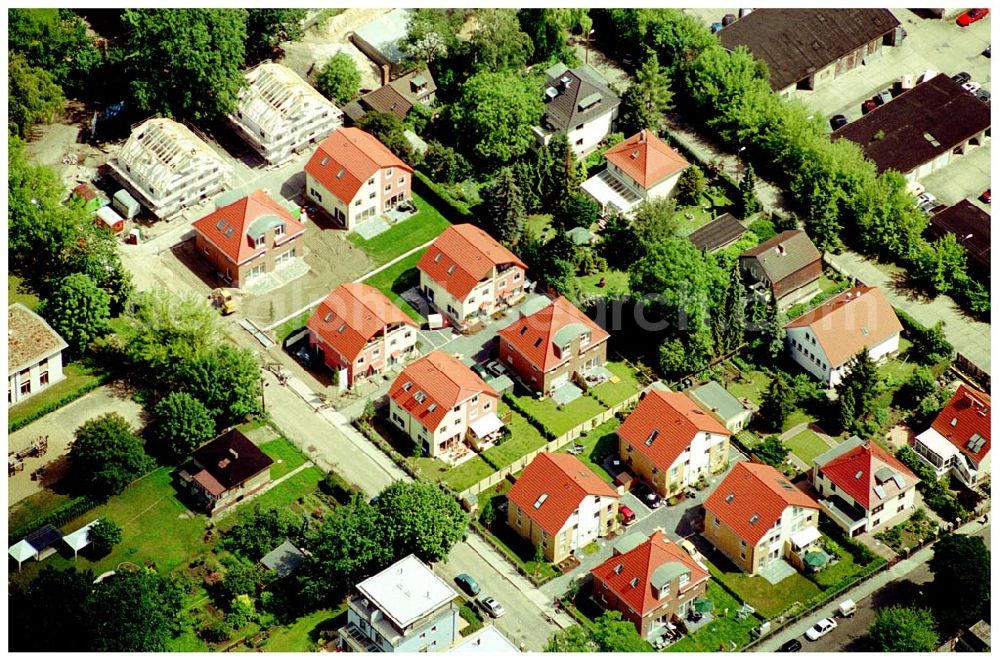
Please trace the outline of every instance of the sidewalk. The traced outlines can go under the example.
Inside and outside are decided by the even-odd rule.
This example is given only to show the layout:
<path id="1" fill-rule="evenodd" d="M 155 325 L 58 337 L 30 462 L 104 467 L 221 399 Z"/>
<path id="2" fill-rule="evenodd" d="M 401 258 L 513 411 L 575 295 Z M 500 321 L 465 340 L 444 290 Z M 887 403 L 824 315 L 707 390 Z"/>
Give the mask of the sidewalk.
<path id="1" fill-rule="evenodd" d="M 838 596 L 825 606 L 813 612 L 806 618 L 784 628 L 756 646 L 743 650 L 757 652 L 775 652 L 781 644 L 803 634 L 814 621 L 826 617 L 834 617 L 839 603 L 849 598 L 857 603 L 867 598 L 888 583 L 901 579 L 931 559 L 934 551 L 932 545 L 919 551 L 910 557 L 899 562 L 891 568 L 875 575 L 856 587 Z M 984 525 L 976 519 L 962 526 L 955 532 L 967 535 L 974 534 L 990 524 Z"/>

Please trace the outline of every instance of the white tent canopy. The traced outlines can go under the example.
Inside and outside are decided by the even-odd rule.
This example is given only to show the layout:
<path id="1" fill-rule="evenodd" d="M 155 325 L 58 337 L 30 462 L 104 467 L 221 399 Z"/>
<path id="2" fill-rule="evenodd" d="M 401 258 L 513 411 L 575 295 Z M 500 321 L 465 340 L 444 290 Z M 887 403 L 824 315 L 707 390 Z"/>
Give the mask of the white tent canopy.
<path id="1" fill-rule="evenodd" d="M 38 550 L 25 540 L 22 540 L 15 544 L 9 548 L 9 555 L 17 561 L 20 569 L 22 562 L 28 559 L 38 557 Z"/>
<path id="2" fill-rule="evenodd" d="M 73 551 L 75 556 L 83 548 L 90 544 L 89 530 L 99 521 L 95 519 L 83 527 L 63 537 L 63 539 L 66 543 Z"/>
<path id="3" fill-rule="evenodd" d="M 817 527 L 806 527 L 791 536 L 790 539 L 794 546 L 801 549 L 806 547 L 820 538 L 820 533 Z"/>
<path id="4" fill-rule="evenodd" d="M 470 424 L 470 428 L 478 438 L 484 438 L 501 429 L 504 426 L 495 413 L 491 412 Z"/>

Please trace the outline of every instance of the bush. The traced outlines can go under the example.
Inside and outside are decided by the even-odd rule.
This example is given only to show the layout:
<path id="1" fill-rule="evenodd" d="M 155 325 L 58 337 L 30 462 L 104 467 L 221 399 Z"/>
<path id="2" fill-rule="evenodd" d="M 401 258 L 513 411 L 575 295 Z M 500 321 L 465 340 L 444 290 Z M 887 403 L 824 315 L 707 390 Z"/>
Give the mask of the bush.
<path id="1" fill-rule="evenodd" d="M 320 485 L 320 489 L 327 494 L 333 497 L 341 504 L 347 504 L 353 499 L 354 495 L 362 492 L 358 487 L 342 478 L 336 473 L 331 471 L 324 478 Z"/>
<path id="2" fill-rule="evenodd" d="M 57 400 L 43 406 L 37 409 L 29 415 L 22 417 L 8 425 L 8 433 L 10 434 L 47 415 L 65 406 L 100 386 L 105 384 L 113 378 L 113 374 L 109 372 L 101 375 L 97 379 L 86 384 L 74 391 Z"/>
<path id="3" fill-rule="evenodd" d="M 446 219 L 455 224 L 475 222 L 475 218 L 468 205 L 456 200 L 442 187 L 433 181 L 425 173 L 415 169 L 412 183 L 413 191 L 426 199 L 438 209 Z"/>
<path id="4" fill-rule="evenodd" d="M 231 638 L 233 630 L 225 621 L 216 619 L 199 629 L 198 636 L 205 641 L 211 643 L 219 643 L 227 641 Z"/>
<path id="5" fill-rule="evenodd" d="M 83 496 L 67 502 L 45 515 L 28 524 L 10 532 L 8 538 L 8 545 L 12 545 L 40 527 L 50 524 L 56 527 L 60 527 L 72 520 L 95 508 L 101 503 L 96 500 Z"/>
<path id="6" fill-rule="evenodd" d="M 778 232 L 775 227 L 773 222 L 768 219 L 762 218 L 754 221 L 749 227 L 750 231 L 757 235 L 761 242 L 764 242 L 776 236 Z"/>
<path id="7" fill-rule="evenodd" d="M 546 440 L 553 440 L 557 436 L 548 429 L 543 421 L 537 418 L 530 412 L 520 405 L 519 400 L 512 395 L 508 394 L 504 396 L 504 400 L 511 408 L 522 416 L 539 431 Z"/>
<path id="8" fill-rule="evenodd" d="M 467 604 L 464 604 L 460 607 L 459 612 L 460 616 L 467 621 L 469 625 L 465 629 L 465 636 L 483 628 L 483 620 L 475 610 Z"/>

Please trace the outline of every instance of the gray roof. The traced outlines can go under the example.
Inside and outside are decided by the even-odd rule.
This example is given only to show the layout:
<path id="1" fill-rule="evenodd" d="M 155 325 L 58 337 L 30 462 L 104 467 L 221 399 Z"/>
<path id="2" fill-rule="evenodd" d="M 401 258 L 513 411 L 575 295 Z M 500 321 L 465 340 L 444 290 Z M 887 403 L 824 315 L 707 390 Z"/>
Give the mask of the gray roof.
<path id="1" fill-rule="evenodd" d="M 280 577 L 285 577 L 295 571 L 305 560 L 304 554 L 294 545 L 289 541 L 286 540 L 276 548 L 264 556 L 261 560 L 261 564 L 273 571 Z"/>
<path id="2" fill-rule="evenodd" d="M 646 541 L 648 536 L 639 532 L 633 532 L 627 534 L 614 543 L 613 548 L 620 554 L 624 554 L 634 549 Z"/>
<path id="3" fill-rule="evenodd" d="M 815 466 L 821 466 L 825 465 L 836 458 L 864 444 L 863 440 L 857 436 L 851 436 L 849 439 L 815 457 L 811 463 Z"/>
<path id="4" fill-rule="evenodd" d="M 652 586 L 657 587 L 668 584 L 674 579 L 682 575 L 691 573 L 690 569 L 682 563 L 677 561 L 668 561 L 654 570 L 650 578 Z"/>
<path id="5" fill-rule="evenodd" d="M 785 231 L 777 235 L 753 248 L 744 251 L 740 256 L 745 257 L 756 258 L 768 280 L 772 282 L 779 282 L 809 264 L 821 259 L 821 255 L 804 230 L 797 229 Z"/>
<path id="6" fill-rule="evenodd" d="M 552 304 L 552 300 L 541 294 L 534 294 L 526 299 L 521 308 L 521 314 L 524 316 L 530 316 L 539 311 Z"/>
<path id="7" fill-rule="evenodd" d="M 544 125 L 552 130 L 568 132 L 580 124 L 585 123 L 614 109 L 620 102 L 619 98 L 609 89 L 605 80 L 596 70 L 586 65 L 575 69 L 569 69 L 562 63 L 553 66 L 546 70 L 548 77 L 546 88 L 555 90 L 555 97 L 546 96 Z"/>
<path id="8" fill-rule="evenodd" d="M 842 8 L 813 8 L 805 9 L 775 8 L 756 10 L 734 22 L 719 32 L 717 36 L 726 49 L 733 50 L 742 44 L 758 59 L 766 63 L 770 73 L 771 88 L 777 92 L 804 79 L 862 46 L 892 31 L 900 23 L 888 9 Z"/>
<path id="9" fill-rule="evenodd" d="M 408 34 L 408 22 L 413 9 L 398 8 L 383 14 L 355 30 L 360 37 L 380 51 L 390 62 L 399 63 L 403 58 L 403 54 L 399 48 L 399 44 Z"/>
<path id="10" fill-rule="evenodd" d="M 746 409 L 740 401 L 716 381 L 710 381 L 688 392 L 691 397 L 709 411 L 713 412 L 727 422 L 737 418 L 746 412 Z"/>
<path id="11" fill-rule="evenodd" d="M 711 252 L 722 248 L 735 242 L 746 232 L 746 228 L 731 213 L 726 213 L 686 236 L 698 249 Z"/>

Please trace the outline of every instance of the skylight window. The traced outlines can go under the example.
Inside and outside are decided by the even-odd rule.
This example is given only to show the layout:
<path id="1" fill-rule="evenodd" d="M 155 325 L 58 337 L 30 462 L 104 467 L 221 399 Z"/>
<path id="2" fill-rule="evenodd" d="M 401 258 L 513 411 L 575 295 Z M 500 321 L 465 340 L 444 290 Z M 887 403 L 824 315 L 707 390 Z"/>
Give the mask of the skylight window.
<path id="1" fill-rule="evenodd" d="M 547 499 L 549 495 L 547 492 L 543 492 L 538 498 L 533 505 L 533 506 L 537 511 Z"/>
<path id="2" fill-rule="evenodd" d="M 759 514 L 754 513 L 750 518 L 749 521 L 750 525 L 754 525 L 760 518 Z"/>
<path id="3" fill-rule="evenodd" d="M 423 403 L 426 399 L 426 393 L 419 389 L 414 395 L 414 399 L 419 403 Z"/>
<path id="4" fill-rule="evenodd" d="M 428 408 L 428 412 L 434 412 L 437 408 L 437 404 L 435 403 L 431 403 Z"/>
<path id="5" fill-rule="evenodd" d="M 863 471 L 859 470 L 859 472 L 858 470 L 854 476 L 854 477 L 856 480 L 860 480 L 863 475 Z"/>
<path id="6" fill-rule="evenodd" d="M 439 263 L 442 257 L 443 256 L 441 252 L 438 252 L 434 258 L 434 260 L 433 258 L 434 263 Z"/>
<path id="7" fill-rule="evenodd" d="M 615 566 L 614 571 L 615 574 L 620 574 L 623 570 L 624 566 L 621 562 Z"/>
<path id="8" fill-rule="evenodd" d="M 234 232 L 235 228 L 231 226 L 227 227 L 224 233 L 224 236 L 228 238 L 229 237 L 231 237 Z"/>
<path id="9" fill-rule="evenodd" d="M 451 264 L 453 265 L 450 265 L 447 271 L 447 274 L 450 275 L 454 273 L 456 269 L 456 264 Z"/>
<path id="10" fill-rule="evenodd" d="M 635 577 L 630 580 L 629 585 L 634 588 L 638 586 L 639 581 L 639 577 Z"/>
<path id="11" fill-rule="evenodd" d="M 345 323 L 341 325 L 338 330 L 338 333 L 342 333 L 346 330 L 347 326 L 347 324 Z"/>
<path id="12" fill-rule="evenodd" d="M 526 332 L 528 328 L 527 325 L 524 325 L 520 330 L 519 334 L 523 336 Z"/>
<path id="13" fill-rule="evenodd" d="M 659 429 L 654 429 L 650 434 L 645 442 L 645 446 L 649 447 L 655 440 L 659 434 Z"/>
<path id="14" fill-rule="evenodd" d="M 338 180 L 342 178 L 346 172 L 346 169 L 342 167 L 338 172 L 336 176 Z"/>
<path id="15" fill-rule="evenodd" d="M 324 317 L 324 322 L 329 322 L 331 321 L 333 317 L 333 313 L 332 312 L 328 312 Z"/>
<path id="16" fill-rule="evenodd" d="M 329 156 L 324 156 L 320 164 L 322 166 L 326 166 L 329 162 L 330 160 Z"/>
<path id="17" fill-rule="evenodd" d="M 407 381 L 403 386 L 403 390 L 408 392 L 412 387 L 413 383 L 411 381 Z"/>
<path id="18" fill-rule="evenodd" d="M 732 502 L 733 501 L 735 497 L 735 493 L 730 493 L 726 496 L 725 501 L 727 504 Z"/>
<path id="19" fill-rule="evenodd" d="M 226 225 L 226 222 L 224 218 L 219 220 L 216 226 L 217 229 L 220 230 Z"/>
<path id="20" fill-rule="evenodd" d="M 537 348 L 542 342 L 542 338 L 540 337 L 536 339 L 533 345 Z"/>

